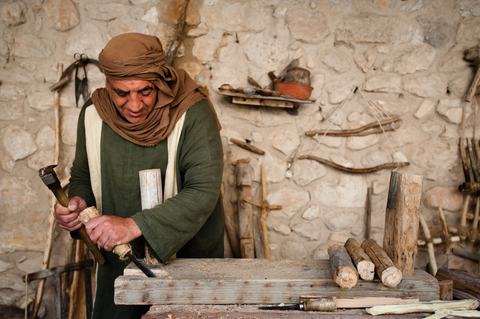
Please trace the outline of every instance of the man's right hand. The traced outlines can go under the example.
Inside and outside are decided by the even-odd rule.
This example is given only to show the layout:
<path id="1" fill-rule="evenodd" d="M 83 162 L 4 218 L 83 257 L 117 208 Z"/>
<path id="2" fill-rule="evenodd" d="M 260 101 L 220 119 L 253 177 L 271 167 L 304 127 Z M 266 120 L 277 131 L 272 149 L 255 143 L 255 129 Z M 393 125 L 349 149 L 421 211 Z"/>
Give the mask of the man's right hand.
<path id="1" fill-rule="evenodd" d="M 65 207 L 57 203 L 55 206 L 54 216 L 56 220 L 60 227 L 69 231 L 73 231 L 78 229 L 83 225 L 78 219 L 78 214 L 88 207 L 86 201 L 76 195 L 75 197 L 69 199 L 69 206 Z"/>

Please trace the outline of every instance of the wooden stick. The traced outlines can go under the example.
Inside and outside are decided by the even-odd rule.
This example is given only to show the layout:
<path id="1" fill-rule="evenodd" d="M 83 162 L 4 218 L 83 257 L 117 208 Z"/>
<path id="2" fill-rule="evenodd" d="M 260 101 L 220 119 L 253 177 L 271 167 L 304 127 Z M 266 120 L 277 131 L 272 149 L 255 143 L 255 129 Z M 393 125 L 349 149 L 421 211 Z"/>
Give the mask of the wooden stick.
<path id="1" fill-rule="evenodd" d="M 412 298 L 404 299 L 400 298 L 380 297 L 354 297 L 352 298 L 336 298 L 336 308 L 340 309 L 349 308 L 364 308 L 382 305 L 405 304 L 416 303 L 420 302 L 418 298 Z M 320 296 L 300 296 L 300 303 L 308 301 L 319 300 L 325 298 Z"/>
<path id="2" fill-rule="evenodd" d="M 267 215 L 268 214 L 270 210 L 270 206 L 267 200 L 266 176 L 265 171 L 263 165 L 261 167 L 261 172 L 262 194 L 262 212 L 260 220 L 262 230 L 264 247 L 265 258 L 268 259 L 270 258 L 270 252 L 268 234 L 266 219 Z"/>
<path id="3" fill-rule="evenodd" d="M 433 243 L 429 242 L 431 238 L 430 232 L 426 223 L 426 222 L 421 214 L 420 213 L 419 219 L 424 233 L 426 238 L 427 244 L 430 263 L 431 274 L 434 275 L 436 274 L 438 268 L 437 267 L 434 250 Z"/>
<path id="4" fill-rule="evenodd" d="M 385 218 L 385 224 L 383 244 L 383 248 L 398 269 L 402 271 L 402 275 L 406 277 L 413 276 L 414 272 L 415 257 L 417 253 L 418 228 L 419 226 L 418 219 L 421 202 L 423 179 L 422 175 L 416 175 L 397 172 L 391 172 L 390 185 L 388 196 Z"/>
<path id="5" fill-rule="evenodd" d="M 375 266 L 371 260 L 362 248 L 361 248 L 359 243 L 353 238 L 349 238 L 344 246 L 351 257 L 357 269 L 359 275 L 362 279 L 366 281 L 370 281 L 374 279 L 375 271 Z"/>
<path id="6" fill-rule="evenodd" d="M 265 153 L 264 151 L 248 143 L 235 139 L 231 138 L 230 141 L 235 144 L 245 149 L 260 155 L 264 155 Z"/>
<path id="7" fill-rule="evenodd" d="M 467 102 L 471 102 L 471 101 L 477 92 L 478 87 L 480 84 L 480 68 L 478 68 L 479 56 L 479 47 L 477 46 L 469 49 L 465 52 L 464 57 L 467 61 L 473 62 L 477 67 L 477 69 L 475 75 L 465 96 L 464 100 Z"/>
<path id="8" fill-rule="evenodd" d="M 301 159 L 307 159 L 314 160 L 318 162 L 329 166 L 336 169 L 351 173 L 358 174 L 363 174 L 370 173 L 378 171 L 385 169 L 391 169 L 408 166 L 411 163 L 407 162 L 389 163 L 383 164 L 368 168 L 351 168 L 340 165 L 333 162 L 316 156 L 310 155 L 303 155 L 298 158 Z"/>
<path id="9" fill-rule="evenodd" d="M 473 261 L 479 262 L 480 258 L 480 255 L 468 252 L 457 248 L 453 248 L 452 250 L 453 254 L 469 259 Z"/>
<path id="10" fill-rule="evenodd" d="M 479 304 L 477 300 L 467 299 L 466 300 L 450 301 L 443 301 L 423 302 L 404 305 L 399 305 L 377 306 L 367 309 L 366 308 L 366 312 L 372 315 L 395 314 L 403 314 L 421 312 L 434 312 L 440 309 L 463 310 L 472 310 L 477 308 Z"/>
<path id="11" fill-rule="evenodd" d="M 342 288 L 350 289 L 357 285 L 359 276 L 345 247 L 341 245 L 332 245 L 328 250 L 329 258 L 334 281 Z"/>
<path id="12" fill-rule="evenodd" d="M 431 238 L 430 241 L 433 244 L 440 244 L 445 243 L 444 239 L 442 238 Z M 452 243 L 461 241 L 459 236 L 453 236 L 451 237 L 450 237 L 449 241 L 446 242 L 448 243 Z M 420 246 L 425 246 L 427 245 L 427 241 L 423 240 L 424 239 L 420 239 L 417 241 L 417 245 Z"/>
<path id="13" fill-rule="evenodd" d="M 255 206 L 262 208 L 262 204 L 246 198 L 245 197 L 244 201 Z M 269 205 L 270 210 L 282 210 L 282 206 L 280 205 Z"/>
<path id="14" fill-rule="evenodd" d="M 453 300 L 453 281 L 451 280 L 439 280 L 438 282 L 440 290 L 440 300 Z"/>
<path id="15" fill-rule="evenodd" d="M 329 136 L 362 136 L 372 134 L 381 133 L 384 131 L 390 131 L 395 129 L 388 125 L 396 122 L 401 121 L 401 118 L 398 117 L 390 119 L 384 121 L 371 123 L 358 128 L 353 129 L 337 130 L 318 130 L 308 131 L 304 134 L 308 136 L 321 135 L 325 134 Z M 378 126 L 383 126 L 383 125 L 387 125 L 383 130 Z M 373 128 L 377 128 L 370 132 L 364 132 Z"/>
<path id="16" fill-rule="evenodd" d="M 244 198 L 250 198 L 252 195 L 252 166 L 248 163 L 238 163 L 236 166 L 236 180 L 238 195 L 238 200 L 239 232 L 241 254 L 242 258 L 255 258 L 253 231 L 253 223 L 252 206 L 243 201 Z"/>
<path id="17" fill-rule="evenodd" d="M 188 7 L 190 0 L 184 0 L 182 4 L 181 3 L 180 15 L 176 25 L 176 29 L 175 33 L 174 40 L 168 51 L 167 50 L 165 60 L 167 66 L 172 66 L 181 42 L 183 30 L 185 23 L 187 7 Z"/>
<path id="18" fill-rule="evenodd" d="M 450 243 L 454 241 L 452 239 L 448 230 L 448 226 L 441 206 L 439 206 L 439 218 L 441 223 L 442 229 L 443 240 L 445 243 L 445 253 L 449 255 L 451 251 L 451 247 Z M 457 236 L 455 237 L 458 237 L 458 241 L 460 238 Z"/>
<path id="19" fill-rule="evenodd" d="M 377 275 L 381 280 L 383 284 L 389 287 L 395 287 L 401 282 L 402 278 L 402 272 L 396 268 L 391 260 L 383 249 L 383 248 L 378 245 L 374 239 L 368 239 L 363 242 L 361 246 L 370 258 L 375 265 Z"/>
<path id="20" fill-rule="evenodd" d="M 161 177 L 161 169 L 151 169 L 149 170 L 143 170 L 139 172 L 140 191 L 141 197 L 141 202 L 142 210 L 146 209 L 150 209 L 158 205 L 163 203 L 163 193 Z M 161 264 L 154 256 L 145 243 L 145 259 L 147 264 Z"/>
<path id="21" fill-rule="evenodd" d="M 480 311 L 472 310 L 454 310 L 444 309 L 440 309 L 434 312 L 436 313 L 432 315 L 424 318 L 425 319 L 439 319 L 449 317 L 471 318 L 480 318 Z"/>
<path id="22" fill-rule="evenodd" d="M 76 313 L 75 309 L 77 308 L 77 299 L 80 297 L 78 293 L 79 289 L 79 285 L 81 270 L 75 270 L 73 274 L 73 278 L 69 290 L 69 306 L 68 319 L 73 319 L 74 314 Z M 84 242 L 81 240 L 76 241 L 75 258 L 75 263 L 83 261 L 84 251 Z"/>
<path id="23" fill-rule="evenodd" d="M 54 206 L 56 203 L 56 198 L 50 193 L 50 208 L 48 214 L 48 225 L 47 229 L 45 247 L 41 270 L 45 270 L 49 267 L 49 263 L 53 244 L 53 234 L 56 220 L 53 215 L 54 211 Z M 60 120 L 59 116 L 60 100 L 59 90 L 54 91 L 54 105 L 55 127 L 55 152 L 54 163 L 58 165 L 59 156 L 60 134 Z M 43 296 L 45 285 L 45 279 L 41 279 L 38 284 L 35 301 L 31 318 L 36 318 Z M 63 63 L 57 63 L 57 82 L 59 81 L 63 70 Z"/>
<path id="24" fill-rule="evenodd" d="M 371 187 L 370 186 L 367 190 L 366 212 L 366 216 L 365 220 L 366 224 L 365 239 L 369 239 L 371 236 L 371 224 L 372 206 L 373 188 Z"/>

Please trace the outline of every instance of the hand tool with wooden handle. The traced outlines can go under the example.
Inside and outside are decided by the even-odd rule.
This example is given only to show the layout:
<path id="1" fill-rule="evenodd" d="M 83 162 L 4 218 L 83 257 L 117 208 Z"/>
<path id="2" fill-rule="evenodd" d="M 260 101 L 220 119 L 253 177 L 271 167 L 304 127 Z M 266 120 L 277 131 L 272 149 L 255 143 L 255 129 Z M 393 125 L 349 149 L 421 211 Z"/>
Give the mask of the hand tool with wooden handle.
<path id="1" fill-rule="evenodd" d="M 60 204 L 65 207 L 68 207 L 69 203 L 69 200 L 61 186 L 60 181 L 58 178 L 54 169 L 57 165 L 50 165 L 39 170 L 39 175 L 42 180 L 47 187 L 51 190 L 57 199 Z M 91 240 L 86 231 L 85 227 L 82 224 L 82 228 L 77 229 L 77 232 L 81 238 L 82 238 L 89 249 L 93 254 L 96 260 L 100 264 L 105 264 L 105 259 L 98 248 Z"/>
<path id="2" fill-rule="evenodd" d="M 148 267 L 133 256 L 131 246 L 128 244 L 119 244 L 114 247 L 112 251 L 120 257 L 120 259 L 125 260 L 127 256 L 147 277 L 157 277 Z M 95 207 L 92 206 L 85 209 L 79 214 L 78 219 L 85 225 L 90 219 L 101 216 Z"/>

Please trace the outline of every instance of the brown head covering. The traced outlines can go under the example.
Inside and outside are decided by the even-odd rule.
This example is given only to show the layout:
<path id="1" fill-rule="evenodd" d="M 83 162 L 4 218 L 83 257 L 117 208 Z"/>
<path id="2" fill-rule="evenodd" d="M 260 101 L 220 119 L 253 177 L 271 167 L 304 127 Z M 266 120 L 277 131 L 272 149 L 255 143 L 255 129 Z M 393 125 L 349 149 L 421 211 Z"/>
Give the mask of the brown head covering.
<path id="1" fill-rule="evenodd" d="M 121 116 L 105 88 L 97 89 L 92 96 L 92 101 L 101 119 L 113 129 L 117 134 L 134 143 L 143 146 L 155 146 L 168 136 L 181 116 L 192 106 L 200 100 L 206 99 L 213 108 L 204 89 L 195 83 L 191 77 L 182 69 L 177 69 L 165 65 L 165 53 L 158 37 L 135 33 L 127 33 L 115 37 L 109 41 L 99 56 L 99 64 L 108 80 L 144 80 L 152 82 L 158 89 L 156 105 L 144 121 L 137 123 L 130 123 Z"/>

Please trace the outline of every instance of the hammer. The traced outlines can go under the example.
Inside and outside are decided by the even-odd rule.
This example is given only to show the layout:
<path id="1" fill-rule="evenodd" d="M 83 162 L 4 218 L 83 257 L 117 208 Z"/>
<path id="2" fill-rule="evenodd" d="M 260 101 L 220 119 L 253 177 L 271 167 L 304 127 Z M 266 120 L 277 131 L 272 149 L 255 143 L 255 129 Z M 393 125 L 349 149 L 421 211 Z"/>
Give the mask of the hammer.
<path id="1" fill-rule="evenodd" d="M 68 207 L 69 203 L 69 200 L 61 186 L 60 181 L 58 178 L 54 169 L 57 165 L 50 165 L 39 170 L 39 175 L 42 180 L 47 187 L 51 190 L 57 199 L 60 204 L 65 207 Z M 77 229 L 77 232 L 81 238 L 82 238 L 89 249 L 93 254 L 96 260 L 100 264 L 105 264 L 105 259 L 98 248 L 91 240 L 87 233 L 84 225 L 82 225 L 81 228 Z"/>

